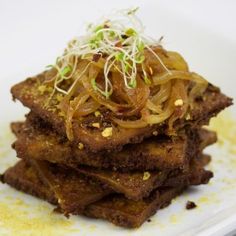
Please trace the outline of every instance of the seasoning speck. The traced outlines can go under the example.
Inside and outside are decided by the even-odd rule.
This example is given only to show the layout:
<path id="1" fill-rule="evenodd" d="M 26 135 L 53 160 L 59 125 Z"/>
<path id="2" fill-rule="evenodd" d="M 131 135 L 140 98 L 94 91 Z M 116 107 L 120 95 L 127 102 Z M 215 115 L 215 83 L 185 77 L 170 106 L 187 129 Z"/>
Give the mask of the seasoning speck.
<path id="1" fill-rule="evenodd" d="M 174 104 L 176 106 L 183 106 L 183 104 L 184 104 L 182 99 L 177 99 Z"/>
<path id="2" fill-rule="evenodd" d="M 100 128 L 100 123 L 92 123 L 92 126 L 96 128 Z"/>
<path id="3" fill-rule="evenodd" d="M 154 136 L 157 136 L 158 134 L 157 130 L 156 132 L 155 130 L 153 133 Z"/>
<path id="4" fill-rule="evenodd" d="M 192 119 L 191 118 L 190 114 L 189 113 L 187 114 L 185 119 L 188 120 Z"/>
<path id="5" fill-rule="evenodd" d="M 41 85 L 38 87 L 38 91 L 39 91 L 41 95 L 45 93 L 44 92 L 46 91 L 46 86 L 45 85 Z"/>
<path id="6" fill-rule="evenodd" d="M 60 102 L 63 100 L 63 95 L 61 94 L 57 94 L 56 97 L 57 101 Z"/>
<path id="7" fill-rule="evenodd" d="M 196 208 L 197 206 L 194 202 L 190 201 L 189 200 L 186 204 L 186 209 L 189 210 Z"/>
<path id="8" fill-rule="evenodd" d="M 94 116 L 95 114 L 95 118 L 96 117 L 102 116 L 101 115 L 100 111 L 95 111 Z"/>
<path id="9" fill-rule="evenodd" d="M 151 175 L 150 172 L 144 172 L 143 179 L 145 181 L 149 179 Z"/>
<path id="10" fill-rule="evenodd" d="M 78 147 L 81 151 L 84 147 L 83 142 L 82 144 L 81 141 L 78 145 Z"/>
<path id="11" fill-rule="evenodd" d="M 38 88 L 38 90 L 42 96 L 45 92 L 51 92 L 49 93 L 53 92 L 53 88 L 45 85 L 40 85 Z"/>
<path id="12" fill-rule="evenodd" d="M 65 113 L 62 111 L 61 111 L 57 114 L 61 117 L 65 117 Z"/>
<path id="13" fill-rule="evenodd" d="M 104 129 L 102 133 L 103 138 L 104 137 L 108 137 L 112 136 L 112 127 L 108 127 Z"/>

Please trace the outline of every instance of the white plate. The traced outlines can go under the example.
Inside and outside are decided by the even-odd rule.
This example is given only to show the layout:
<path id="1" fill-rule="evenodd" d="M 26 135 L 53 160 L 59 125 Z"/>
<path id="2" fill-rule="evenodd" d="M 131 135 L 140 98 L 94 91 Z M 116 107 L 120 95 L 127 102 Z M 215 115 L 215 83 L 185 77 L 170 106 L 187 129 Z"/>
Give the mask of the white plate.
<path id="1" fill-rule="evenodd" d="M 13 103 L 9 92 L 10 86 L 26 77 L 44 70 L 44 66 L 53 62 L 57 54 L 61 52 L 68 39 L 83 32 L 80 26 L 94 19 L 113 8 L 122 8 L 132 5 L 137 5 L 141 6 L 140 14 L 146 26 L 148 32 L 157 37 L 165 36 L 165 48 L 180 51 L 189 63 L 191 69 L 203 75 L 211 82 L 221 87 L 224 92 L 236 99 L 236 72 L 235 67 L 236 57 L 235 32 L 234 28 L 235 17 L 230 20 L 235 5 L 233 1 L 226 6 L 221 2 L 209 1 L 203 6 L 203 2 L 196 4 L 196 1 L 180 1 L 176 2 L 136 1 L 119 1 L 115 3 L 110 1 L 92 1 L 88 0 L 79 2 L 73 1 L 1 1 L 0 14 L 0 63 L 1 67 L 0 106 L 0 173 L 17 160 L 10 146 L 14 138 L 8 127 L 11 121 L 22 119 L 27 110 L 18 103 Z M 0 235 L 46 235 L 143 235 L 217 235 L 225 235 L 232 231 L 236 228 L 236 152 L 235 145 L 236 122 L 227 112 L 223 114 L 215 123 L 214 127 L 218 129 L 220 142 L 207 150 L 213 157 L 213 161 L 208 168 L 214 170 L 215 176 L 209 185 L 193 188 L 178 198 L 167 208 L 160 211 L 152 218 L 150 223 L 146 223 L 138 230 L 126 230 L 100 220 L 93 220 L 82 217 L 72 217 L 68 220 L 61 216 L 51 213 L 52 206 L 37 199 L 16 191 L 5 185 L 0 185 Z M 193 200 L 198 206 L 195 210 L 187 211 L 185 205 L 187 200 Z M 234 118 L 236 114 L 236 109 L 234 105 L 230 110 Z"/>

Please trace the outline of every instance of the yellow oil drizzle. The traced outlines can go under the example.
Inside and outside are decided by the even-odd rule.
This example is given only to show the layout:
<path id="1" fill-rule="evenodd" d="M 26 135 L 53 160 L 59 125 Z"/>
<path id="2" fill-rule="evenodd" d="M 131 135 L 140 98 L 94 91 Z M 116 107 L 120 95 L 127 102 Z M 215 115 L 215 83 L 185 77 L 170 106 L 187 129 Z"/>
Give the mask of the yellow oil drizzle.
<path id="1" fill-rule="evenodd" d="M 9 124 L 10 123 L 0 123 L 0 131 L 1 129 L 0 136 L 0 159 L 1 163 L 0 168 L 0 173 L 3 173 L 4 171 L 15 163 L 17 159 L 15 156 L 14 150 L 11 147 L 11 145 L 15 139 L 15 138 L 10 129 Z"/>
<path id="2" fill-rule="evenodd" d="M 222 201 L 221 200 L 218 196 L 217 193 L 214 192 L 210 192 L 212 193 L 208 193 L 207 195 L 204 195 L 200 197 L 196 200 L 196 203 L 199 208 L 199 210 L 202 206 L 207 205 L 218 204 Z"/>
<path id="3" fill-rule="evenodd" d="M 210 198 L 206 196 L 203 196 L 198 199 L 198 203 L 202 204 L 206 203 L 205 204 L 211 203 L 211 199 Z"/>
<path id="4" fill-rule="evenodd" d="M 235 172 L 236 168 L 236 120 L 233 116 L 229 111 L 224 111 L 216 118 L 212 119 L 211 123 L 210 124 L 210 129 L 212 129 L 216 131 L 218 135 L 218 144 L 220 149 L 224 151 L 222 155 L 224 155 L 222 157 L 214 159 L 213 160 L 212 164 L 216 163 L 219 169 L 224 168 L 227 173 L 234 172 Z M 223 185 L 223 186 L 220 191 L 225 191 L 233 189 L 236 187 L 236 179 L 233 177 L 226 175 L 220 179 L 219 180 Z"/>
<path id="5" fill-rule="evenodd" d="M 235 155 L 236 155 L 236 120 L 233 116 L 229 111 L 225 111 L 216 117 L 218 118 L 212 118 L 210 124 L 209 128 L 217 132 L 218 136 L 218 145 L 225 148 L 226 147 L 229 153 Z"/>
<path id="6" fill-rule="evenodd" d="M 165 226 L 164 224 L 159 222 L 156 220 L 155 219 L 154 217 L 152 218 L 150 224 L 148 221 L 147 225 L 148 223 L 147 228 L 149 225 L 152 226 L 158 227 L 158 230 L 162 230 L 166 227 Z"/>
<path id="7" fill-rule="evenodd" d="M 177 214 L 172 214 L 170 217 L 170 222 L 173 224 L 177 224 L 180 220 L 180 214 L 176 215 Z"/>
<path id="8" fill-rule="evenodd" d="M 90 225 L 88 228 L 88 229 L 91 233 L 96 231 L 97 229 L 96 225 Z"/>
<path id="9" fill-rule="evenodd" d="M 56 236 L 54 235 L 60 236 L 67 235 L 71 232 L 75 232 L 72 221 L 64 218 L 63 216 L 52 213 L 50 206 L 46 207 L 46 202 L 43 207 L 44 211 L 38 211 L 43 208 L 38 208 L 38 209 L 27 204 L 21 199 L 11 200 L 11 197 L 9 197 L 0 202 L 0 224 L 1 228 L 7 231 L 7 235 L 27 236 L 29 235 L 40 236 L 44 235 L 51 236 Z"/>
<path id="10" fill-rule="evenodd" d="M 11 143 L 14 139 L 14 137 L 10 130 L 9 125 L 5 126 L 0 125 L 2 126 L 0 126 L 1 131 L 0 136 L 0 158 L 4 158 L 12 151 L 11 147 Z"/>

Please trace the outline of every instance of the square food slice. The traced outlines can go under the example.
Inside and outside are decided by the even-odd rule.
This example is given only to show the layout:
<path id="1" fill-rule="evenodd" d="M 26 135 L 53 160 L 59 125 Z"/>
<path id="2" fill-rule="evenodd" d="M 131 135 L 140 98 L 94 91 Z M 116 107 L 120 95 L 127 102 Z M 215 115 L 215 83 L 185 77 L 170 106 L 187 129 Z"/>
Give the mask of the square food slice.
<path id="1" fill-rule="evenodd" d="M 139 200 L 148 196 L 155 189 L 162 186 L 175 186 L 182 182 L 188 185 L 194 185 L 207 184 L 213 176 L 213 172 L 204 170 L 203 165 L 203 156 L 197 158 L 193 158 L 191 161 L 189 170 L 178 170 L 178 169 L 171 171 L 158 171 L 136 172 L 124 172 L 105 170 L 99 170 L 94 168 L 82 167 L 78 167 L 77 170 L 81 173 L 94 179 L 102 183 L 107 186 L 115 192 L 124 194 L 126 198 L 134 200 Z"/>
<path id="2" fill-rule="evenodd" d="M 74 145 L 53 131 L 50 127 L 46 126 L 41 122 L 33 125 L 27 122 L 25 123 L 12 123 L 12 131 L 17 135 L 17 139 L 13 146 L 17 153 L 18 157 L 28 157 L 39 160 L 45 160 L 56 163 L 73 166 L 84 165 L 102 168 L 112 168 L 126 170 L 141 170 L 160 169 L 187 168 L 188 164 L 188 157 L 187 155 L 189 147 L 188 143 L 193 141 L 187 139 L 186 136 L 172 140 L 166 137 L 153 137 L 155 138 L 145 140 L 141 143 L 139 145 L 131 144 L 124 146 L 123 150 L 116 152 L 101 152 L 97 153 L 89 152 L 84 149 L 79 149 L 77 145 Z"/>
<path id="3" fill-rule="evenodd" d="M 77 146 L 80 142 L 84 145 L 85 149 L 95 152 L 103 150 L 120 150 L 122 146 L 128 143 L 140 143 L 144 138 L 152 136 L 153 132 L 163 133 L 167 133 L 165 122 L 158 125 L 147 126 L 143 128 L 123 128 L 117 125 L 108 117 L 104 115 L 97 117 L 91 113 L 89 116 L 85 116 L 82 120 L 76 119 L 72 120 L 72 130 L 74 139 L 73 141 Z M 58 108 L 58 97 L 61 94 L 55 93 L 54 94 L 51 105 L 47 106 L 48 97 L 50 96 L 50 92 L 46 91 L 42 92 L 40 88 L 45 85 L 44 83 L 46 79 L 46 72 L 45 72 L 35 77 L 30 78 L 12 87 L 11 91 L 14 98 L 19 100 L 26 106 L 43 119 L 51 124 L 60 135 L 66 136 L 66 118 L 60 114 L 60 110 Z M 210 118 L 226 107 L 232 104 L 232 100 L 220 92 L 216 87 L 209 85 L 206 91 L 202 95 L 201 99 L 196 99 L 193 103 L 188 118 L 182 118 L 177 120 L 174 124 L 174 129 L 178 130 L 182 127 L 188 125 L 192 126 L 207 124 Z M 93 126 L 95 122 L 103 125 L 99 128 Z M 107 125 L 109 125 L 110 134 L 105 133 L 102 131 L 107 131 Z"/>
<path id="4" fill-rule="evenodd" d="M 27 159 L 33 166 L 43 180 L 50 186 L 55 186 L 55 191 L 57 194 L 58 199 L 64 199 L 66 194 L 65 189 L 74 188 L 75 195 L 70 197 L 76 196 L 77 190 L 80 191 L 81 186 L 83 189 L 82 195 L 77 202 L 76 210 L 80 204 L 84 205 L 100 196 L 111 192 L 107 190 L 107 192 L 97 184 L 90 182 L 87 178 L 91 178 L 102 185 L 107 187 L 115 192 L 124 194 L 129 199 L 136 200 L 136 201 L 147 197 L 155 189 L 161 186 L 175 186 L 177 181 L 182 183 L 198 185 L 198 184 L 207 183 L 212 176 L 212 173 L 204 170 L 203 165 L 198 162 L 203 158 L 200 158 L 192 160 L 190 171 L 185 170 L 161 171 L 140 172 L 134 171 L 127 172 L 111 171 L 109 170 L 79 167 L 74 170 L 70 168 L 63 167 L 44 161 L 39 161 L 31 159 Z M 60 200 L 60 204 L 65 212 L 73 212 L 71 207 L 70 202 Z M 90 192 L 94 191 L 97 193 L 90 200 Z M 84 178 L 75 172 L 76 171 L 84 175 Z M 64 184 L 63 180 L 66 175 L 68 175 Z M 196 175 L 193 173 L 201 173 Z M 86 186 L 87 182 L 89 186 Z"/>
<path id="5" fill-rule="evenodd" d="M 129 200 L 120 195 L 115 194 L 105 198 L 95 203 L 90 204 L 87 208 L 85 208 L 82 214 L 91 217 L 95 218 L 99 218 L 107 220 L 119 226 L 131 228 L 139 227 L 160 208 L 165 207 L 170 204 L 171 200 L 178 195 L 184 190 L 185 186 L 179 186 L 174 188 L 166 188 L 159 190 L 154 191 L 149 197 L 143 200 L 139 201 L 135 201 Z M 27 164 L 23 161 L 21 161 L 13 167 L 6 171 L 2 177 L 2 181 L 19 190 L 51 202 L 53 204 L 58 205 L 58 200 L 55 195 L 54 191 L 45 184 L 39 177 L 31 166 Z"/>
<path id="6" fill-rule="evenodd" d="M 36 186 L 33 188 L 39 188 L 39 192 L 41 191 L 39 178 L 35 176 L 41 175 L 40 176 L 41 181 L 47 185 L 47 189 L 43 188 L 41 194 L 52 203 L 57 203 L 60 207 L 65 215 L 72 213 L 74 214 L 80 211 L 87 205 L 98 200 L 111 193 L 111 191 L 106 188 L 104 188 L 99 184 L 95 182 L 85 178 L 76 172 L 72 170 L 65 172 L 64 168 L 60 168 L 60 172 L 56 169 L 52 167 L 51 163 L 42 164 L 44 163 L 39 163 L 20 161 L 13 167 L 8 169 L 4 174 L 4 179 L 8 179 L 10 186 L 13 180 L 13 185 L 17 188 L 17 186 L 21 184 L 17 182 L 17 177 L 25 179 L 33 179 L 38 181 Z M 48 198 L 48 188 L 52 188 L 55 193 L 55 198 Z M 31 167 L 32 163 L 34 167 Z"/>
<path id="7" fill-rule="evenodd" d="M 171 170 L 153 171 L 130 171 L 128 172 L 114 171 L 106 169 L 97 169 L 89 167 L 83 167 L 79 166 L 73 168 L 86 176 L 91 177 L 105 185 L 116 192 L 124 194 L 127 198 L 135 200 L 139 200 L 149 195 L 152 190 L 156 188 L 161 186 L 166 179 Z M 196 151 L 194 155 L 194 150 L 197 150 L 196 143 L 201 145 L 202 147 L 210 143 L 215 137 L 214 132 L 213 134 L 209 131 L 203 130 L 198 132 L 199 140 L 194 144 L 192 144 L 189 149 L 192 151 L 190 160 L 193 159 L 193 156 L 198 156 Z M 178 179 L 182 176 L 187 180 L 189 174 L 187 169 L 175 168 L 174 172 L 179 174 Z M 21 155 L 22 158 L 27 160 L 34 161 L 38 159 L 33 156 L 27 156 Z M 22 151 L 30 147 L 27 142 L 23 142 Z M 26 135 L 27 139 L 31 141 L 36 137 L 31 135 Z M 47 156 L 47 151 L 43 152 L 40 150 L 36 151 Z M 195 183 L 196 185 L 202 182 L 200 180 L 196 180 Z M 49 150 L 48 142 L 44 145 L 46 145 Z M 17 124 L 14 131 L 17 132 Z M 167 154 L 167 159 L 171 160 Z M 204 143 L 202 146 L 201 144 L 204 139 Z M 47 159 L 42 156 L 41 159 Z M 33 149 L 33 150 L 35 154 L 36 149 Z M 52 162 L 56 159 L 54 159 L 50 161 Z M 53 178 L 46 178 L 49 179 L 55 179 Z M 59 175 L 62 176 L 62 174 Z"/>
<path id="8" fill-rule="evenodd" d="M 159 210 L 166 207 L 170 204 L 172 200 L 183 192 L 186 187 L 179 185 L 172 188 L 161 188 L 153 192 L 149 197 L 142 200 L 138 201 L 129 200 L 119 195 L 112 195 L 105 198 L 95 203 L 90 205 L 84 210 L 83 214 L 87 216 L 95 218 L 99 218 L 107 220 L 118 226 L 130 228 L 137 228 L 139 227 Z"/>
<path id="9" fill-rule="evenodd" d="M 58 200 L 55 195 L 49 187 L 41 180 L 36 172 L 29 163 L 26 162 L 21 160 L 11 167 L 6 170 L 3 175 L 0 175 L 0 179 L 2 183 L 6 183 L 15 188 L 21 191 L 32 195 L 40 198 L 47 201 L 52 204 L 57 205 L 58 204 Z"/>
<path id="10" fill-rule="evenodd" d="M 87 205 L 99 200 L 113 191 L 105 187 L 101 184 L 83 176 L 76 171 L 72 169 L 66 169 L 62 167 L 58 168 L 52 164 L 48 162 L 29 160 L 29 162 L 33 168 L 37 173 L 42 181 L 46 184 L 53 190 L 58 201 L 58 204 L 62 210 L 65 215 L 72 214 L 76 214 L 84 209 Z"/>
<path id="11" fill-rule="evenodd" d="M 195 130 L 188 135 L 184 134 L 180 137 L 170 138 L 162 135 L 144 140 L 143 142 L 138 145 L 132 144 L 125 145 L 121 151 L 117 152 L 103 152 L 95 153 L 89 152 L 82 148 L 79 148 L 71 143 L 66 139 L 61 137 L 55 132 L 53 131 L 52 127 L 31 113 L 27 118 L 25 123 L 14 123 L 10 126 L 17 137 L 17 141 L 13 145 L 19 157 L 31 158 L 37 160 L 46 160 L 50 162 L 76 167 L 79 165 L 86 165 L 101 168 L 120 169 L 124 171 L 133 170 L 147 170 L 158 169 L 162 170 L 167 169 L 177 169 L 175 168 L 187 169 L 191 153 L 194 156 L 198 148 L 198 143 L 201 143 L 200 151 L 216 141 L 216 133 L 201 129 L 200 131 Z"/>

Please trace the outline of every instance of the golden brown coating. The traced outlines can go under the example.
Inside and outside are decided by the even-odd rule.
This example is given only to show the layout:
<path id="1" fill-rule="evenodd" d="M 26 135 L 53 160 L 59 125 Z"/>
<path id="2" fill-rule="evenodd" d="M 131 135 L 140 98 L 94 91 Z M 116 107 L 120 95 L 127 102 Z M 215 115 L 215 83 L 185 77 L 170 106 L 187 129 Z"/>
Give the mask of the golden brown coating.
<path id="1" fill-rule="evenodd" d="M 17 136 L 17 140 L 13 145 L 19 158 L 31 158 L 37 160 L 46 160 L 51 162 L 69 166 L 77 167 L 79 165 L 84 165 L 102 168 L 118 169 L 123 171 L 132 170 L 139 170 L 141 171 L 158 169 L 162 170 L 167 169 L 175 169 L 180 168 L 185 170 L 188 166 L 189 160 L 193 156 L 197 156 L 196 152 L 201 151 L 207 146 L 215 142 L 216 140 L 216 134 L 202 129 L 198 131 L 195 130 L 188 138 L 186 134 L 184 134 L 180 137 L 170 138 L 163 136 L 159 136 L 147 139 L 138 145 L 132 144 L 125 145 L 121 151 L 117 152 L 100 152 L 95 154 L 84 149 L 80 149 L 53 131 L 51 127 L 33 114 L 31 113 L 27 118 L 26 123 L 12 123 L 12 130 Z M 197 147 L 199 143 L 201 143 L 201 148 Z"/>
<path id="2" fill-rule="evenodd" d="M 122 146 L 128 143 L 140 143 L 144 138 L 152 136 L 154 131 L 158 131 L 158 133 L 166 133 L 168 130 L 165 124 L 148 126 L 144 128 L 129 129 L 123 128 L 114 124 L 111 119 L 104 114 L 103 116 L 97 117 L 90 115 L 86 117 L 81 121 L 75 119 L 72 123 L 72 129 L 74 136 L 74 142 L 77 146 L 81 141 L 85 148 L 95 152 L 103 150 L 120 150 Z M 50 96 L 50 92 L 43 93 L 39 90 L 39 86 L 43 85 L 45 78 L 45 72 L 35 77 L 26 80 L 12 87 L 11 91 L 14 98 L 19 100 L 26 106 L 43 119 L 51 124 L 59 134 L 66 136 L 66 124 L 65 117 L 60 115 L 60 112 L 56 105 L 45 106 L 49 96 Z M 216 87 L 209 85 L 207 89 L 202 96 L 201 99 L 196 99 L 193 105 L 193 109 L 190 110 L 188 119 L 184 118 L 176 120 L 174 124 L 174 129 L 179 130 L 180 128 L 189 124 L 191 127 L 199 125 L 207 124 L 210 118 L 226 107 L 232 104 L 232 100 L 221 93 Z M 98 119 L 104 129 L 107 125 L 112 128 L 112 135 L 104 138 L 102 130 L 92 126 L 93 123 L 97 123 Z M 57 93 L 55 93 L 53 99 L 57 101 Z"/>

